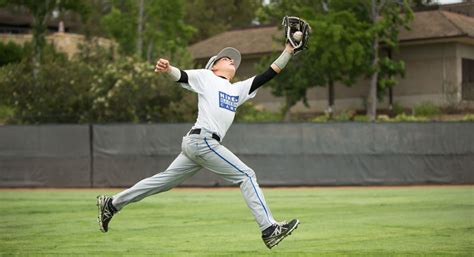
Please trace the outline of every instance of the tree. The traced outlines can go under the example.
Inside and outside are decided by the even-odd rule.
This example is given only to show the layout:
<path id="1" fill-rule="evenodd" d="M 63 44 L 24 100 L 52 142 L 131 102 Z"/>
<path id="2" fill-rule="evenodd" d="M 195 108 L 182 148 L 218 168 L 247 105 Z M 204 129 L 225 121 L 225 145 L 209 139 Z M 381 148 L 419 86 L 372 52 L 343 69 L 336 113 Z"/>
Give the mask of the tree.
<path id="1" fill-rule="evenodd" d="M 370 73 L 370 85 L 369 94 L 367 100 L 367 115 L 369 116 L 369 120 L 374 121 L 376 117 L 377 91 L 378 85 L 386 85 L 387 81 L 379 83 L 379 75 L 382 67 L 392 67 L 391 73 L 397 73 L 397 67 L 399 74 L 403 72 L 404 66 L 399 64 L 401 62 L 394 62 L 389 58 L 379 59 L 380 43 L 384 43 L 387 48 L 394 49 L 398 47 L 398 36 L 400 28 L 403 26 L 407 27 L 409 21 L 413 18 L 413 14 L 407 0 L 371 0 L 369 8 L 370 12 L 370 19 L 372 24 L 371 33 L 372 31 L 371 56 L 372 60 Z M 391 80 L 393 78 L 389 77 L 383 79 Z"/>
<path id="2" fill-rule="evenodd" d="M 43 54 L 44 62 L 39 71 L 36 86 L 31 86 L 33 77 L 23 75 L 32 71 L 32 63 L 28 58 L 19 63 L 10 64 L 0 67 L 0 95 L 1 103 L 13 110 L 12 119 L 8 122 L 20 124 L 49 123 L 132 122 L 166 122 L 191 121 L 195 118 L 196 108 L 196 99 L 195 95 L 185 90 L 165 76 L 157 75 L 147 62 L 141 61 L 137 57 L 115 56 L 108 50 L 94 46 L 84 45 L 82 50 L 79 55 L 70 60 L 63 54 L 55 52 L 53 47 L 47 46 Z M 174 60 L 173 64 L 185 67 L 191 67 L 191 59 L 183 58 Z"/>
<path id="3" fill-rule="evenodd" d="M 169 1 L 167 0 L 155 0 L 153 1 L 147 1 L 145 7 L 144 47 L 146 45 L 146 51 L 145 55 L 147 60 L 150 61 L 155 58 L 151 57 L 164 56 L 169 58 L 172 60 L 180 58 L 184 55 L 190 58 L 190 53 L 186 50 L 190 39 L 197 30 L 192 26 L 184 22 L 185 14 L 185 5 L 186 1 L 182 0 Z"/>
<path id="4" fill-rule="evenodd" d="M 89 97 L 87 93 L 89 85 L 89 80 L 92 76 L 92 74 L 87 66 L 77 63 L 68 61 L 67 57 L 63 54 L 56 53 L 52 46 L 47 45 L 43 50 L 42 56 L 43 62 L 39 69 L 36 77 L 25 75 L 31 73 L 34 67 L 31 61 L 31 57 L 23 59 L 20 63 L 7 65 L 0 68 L 0 99 L 2 99 L 2 103 L 12 108 L 14 113 L 12 118 L 9 122 L 13 123 L 26 124 L 42 122 L 43 123 L 67 123 L 80 122 L 85 114 L 84 109 L 88 109 Z"/>
<path id="5" fill-rule="evenodd" d="M 212 1 L 206 0 L 188 0 L 186 3 L 186 9 L 185 20 L 187 24 L 192 24 L 197 29 L 197 33 L 194 34 L 190 41 L 192 43 L 206 39 L 219 33 L 232 29 L 251 26 L 256 20 L 256 13 L 262 4 L 262 0 L 216 0 Z"/>
<path id="6" fill-rule="evenodd" d="M 394 76 L 403 74 L 404 67 L 403 62 L 393 60 L 387 57 L 379 58 L 379 52 L 383 49 L 397 49 L 399 28 L 407 24 L 412 16 L 411 10 L 407 1 L 384 0 L 369 2 L 365 0 L 312 1 L 308 0 L 291 1 L 287 0 L 276 0 L 260 11 L 261 20 L 273 21 L 285 15 L 299 16 L 309 21 L 313 28 L 309 48 L 303 55 L 290 63 L 286 71 L 277 77 L 272 85 L 274 95 L 286 97 L 285 112 L 300 99 L 307 105 L 306 92 L 308 88 L 316 86 L 328 86 L 329 92 L 329 111 L 334 102 L 330 100 L 334 94 L 333 86 L 336 82 L 340 82 L 348 86 L 352 85 L 355 80 L 364 76 L 369 76 L 371 80 L 367 111 L 374 120 L 377 97 L 377 91 L 381 97 L 385 89 L 389 88 L 395 84 Z M 374 15 L 371 3 L 377 4 Z M 297 79 L 289 78 L 295 76 Z"/>
<path id="7" fill-rule="evenodd" d="M 138 8 L 137 27 L 137 37 L 136 52 L 137 56 L 142 56 L 143 41 L 143 37 L 144 9 L 144 0 L 139 0 L 138 3 Z"/>
<path id="8" fill-rule="evenodd" d="M 328 111 L 332 110 L 334 103 L 334 86 L 338 81 L 350 87 L 364 72 L 367 66 L 367 54 L 366 47 L 368 38 L 367 25 L 360 21 L 351 11 L 332 11 L 327 5 L 323 5 L 318 1 L 299 1 L 295 3 L 291 1 L 278 1 L 281 6 L 275 4 L 262 11 L 266 16 L 263 20 L 271 20 L 273 16 L 281 17 L 287 8 L 293 8 L 295 16 L 299 16 L 307 20 L 313 28 L 313 32 L 310 36 L 309 48 L 294 58 L 285 69 L 274 81 L 269 84 L 272 88 L 272 94 L 285 97 L 285 104 L 282 110 L 287 121 L 289 119 L 288 110 L 301 99 L 304 104 L 308 106 L 306 95 L 308 89 L 312 87 L 327 86 L 330 93 Z M 305 7 L 296 9 L 295 6 L 305 6 L 303 2 L 310 2 L 317 11 Z"/>
<path id="9" fill-rule="evenodd" d="M 37 77 L 40 66 L 41 66 L 43 50 L 46 44 L 47 21 L 49 20 L 54 10 L 55 11 L 63 12 L 69 10 L 80 13 L 83 17 L 87 17 L 88 10 L 88 6 L 79 1 L 71 0 L 44 0 L 40 1 L 32 0 L 0 0 L 0 6 L 16 6 L 27 10 L 33 17 L 32 29 L 33 35 L 32 43 L 33 49 L 33 56 L 32 60 L 33 64 L 33 84 Z"/>
<path id="10" fill-rule="evenodd" d="M 317 28 L 312 38 L 313 42 L 312 47 L 308 50 L 308 54 L 314 58 L 312 66 L 313 70 L 312 74 L 313 80 L 322 82 L 317 86 L 328 86 L 328 112 L 331 116 L 334 108 L 335 89 L 334 88 L 335 83 L 339 82 L 347 86 L 352 86 L 365 70 L 367 66 L 367 52 L 365 43 L 368 37 L 365 24 L 357 20 L 353 13 L 347 11 L 329 12 L 325 15 L 317 17 L 314 23 L 314 27 Z"/>
<path id="11" fill-rule="evenodd" d="M 102 21 L 107 32 L 112 34 L 119 43 L 121 52 L 131 55 L 118 55 L 111 49 L 103 49 L 94 44 L 93 40 L 86 42 L 78 55 L 69 60 L 64 54 L 57 53 L 51 45 L 43 46 L 41 54 L 41 65 L 35 66 L 33 60 L 36 55 L 24 54 L 20 63 L 11 63 L 0 68 L 0 102 L 12 111 L 10 123 L 42 123 L 46 122 L 63 123 L 118 122 L 163 122 L 190 121 L 194 118 L 196 110 L 196 97 L 182 89 L 167 78 L 156 74 L 149 62 L 143 61 L 144 57 L 156 54 L 169 58 L 177 67 L 192 67 L 192 60 L 185 46 L 194 29 L 183 23 L 182 18 L 184 14 L 183 1 L 143 1 L 143 14 L 139 13 L 140 6 L 137 1 L 127 0 L 107 1 L 89 0 L 82 3 L 95 7 L 91 17 L 96 21 L 102 12 L 107 14 Z M 40 6 L 49 12 L 65 8 L 74 9 L 62 0 L 49 1 L 21 1 L 26 5 L 44 4 L 53 2 L 57 4 L 55 8 Z M 93 28 L 88 20 L 85 27 L 89 37 L 103 30 Z M 142 51 L 137 43 L 140 34 L 142 39 Z M 36 69 L 36 76 L 24 75 Z M 144 22 L 138 28 L 139 18 Z M 6 4 L 6 0 L 0 0 L 2 4 Z"/>
<path id="12" fill-rule="evenodd" d="M 257 12 L 259 21 L 265 24 L 281 24 L 282 18 L 287 15 L 291 16 L 295 16 L 302 17 L 308 19 L 318 16 L 325 12 L 324 7 L 324 3 L 327 1 L 319 0 L 271 0 L 270 3 L 259 8 Z"/>
<path id="13" fill-rule="evenodd" d="M 134 3 L 134 1 L 126 0 L 128 1 L 120 1 L 116 0 L 109 3 L 107 14 L 106 12 L 101 19 L 101 24 L 105 31 L 110 36 L 119 44 L 119 52 L 122 54 L 129 55 L 134 54 L 136 50 L 137 24 L 136 20 L 137 14 L 137 7 Z"/>
<path id="14" fill-rule="evenodd" d="M 110 11 L 102 18 L 102 24 L 107 32 L 119 43 L 119 49 L 122 54 L 129 55 L 134 54 L 140 58 L 150 61 L 158 56 L 164 55 L 168 55 L 172 56 L 178 53 L 184 53 L 183 49 L 187 46 L 189 39 L 195 31 L 193 27 L 184 23 L 184 0 L 173 1 L 161 0 L 146 1 L 120 0 L 116 0 L 111 2 L 109 7 Z"/>
<path id="15" fill-rule="evenodd" d="M 82 34 L 84 34 L 87 40 L 91 40 L 95 37 L 105 37 L 107 34 L 104 29 L 101 25 L 101 20 L 102 16 L 106 14 L 109 11 L 110 7 L 109 1 L 101 0 L 82 0 L 84 5 L 88 6 L 87 19 L 82 19 L 80 29 Z"/>
<path id="16" fill-rule="evenodd" d="M 367 24 L 367 31 L 371 34 L 366 48 L 371 50 L 368 56 L 369 62 L 365 74 L 370 79 L 366 110 L 370 120 L 375 120 L 377 100 L 384 96 L 387 89 L 391 89 L 396 83 L 395 76 L 404 76 L 404 62 L 400 60 L 392 60 L 391 53 L 398 50 L 398 36 L 400 28 L 404 27 L 408 29 L 408 24 L 414 16 L 409 4 L 415 5 L 423 3 L 428 4 L 432 3 L 432 0 L 407 1 L 407 0 L 340 0 L 338 1 L 331 1 L 331 7 L 335 10 L 346 10 L 355 14 L 358 20 Z M 387 52 L 386 56 L 378 57 L 382 52 Z"/>

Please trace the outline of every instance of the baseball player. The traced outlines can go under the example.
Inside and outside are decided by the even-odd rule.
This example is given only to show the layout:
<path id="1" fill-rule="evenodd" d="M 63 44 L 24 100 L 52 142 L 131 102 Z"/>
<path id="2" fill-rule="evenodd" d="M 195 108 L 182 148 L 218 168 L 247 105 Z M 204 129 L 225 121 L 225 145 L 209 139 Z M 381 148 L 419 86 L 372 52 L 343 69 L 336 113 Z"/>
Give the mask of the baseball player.
<path id="1" fill-rule="evenodd" d="M 217 55 L 210 58 L 204 69 L 182 70 L 172 66 L 167 59 L 159 59 L 156 64 L 155 73 L 167 73 L 173 80 L 178 82 L 182 87 L 198 94 L 198 114 L 197 121 L 189 132 L 182 139 L 182 151 L 166 170 L 148 178 L 143 179 L 130 188 L 111 197 L 102 195 L 97 197 L 99 229 L 103 232 L 108 232 L 108 225 L 114 214 L 130 203 L 139 201 L 148 196 L 169 190 L 193 175 L 202 168 L 206 168 L 233 183 L 239 184 L 244 198 L 262 232 L 262 238 L 267 248 L 272 248 L 297 228 L 300 220 L 294 219 L 288 222 L 278 222 L 274 219 L 269 207 L 266 202 L 262 191 L 258 185 L 254 171 L 220 143 L 234 120 L 236 109 L 246 101 L 256 95 L 258 88 L 281 72 L 293 55 L 294 47 L 287 43 L 283 52 L 271 65 L 265 72 L 240 82 L 231 83 L 241 62 L 241 55 L 237 49 L 229 47 L 223 49 Z"/>

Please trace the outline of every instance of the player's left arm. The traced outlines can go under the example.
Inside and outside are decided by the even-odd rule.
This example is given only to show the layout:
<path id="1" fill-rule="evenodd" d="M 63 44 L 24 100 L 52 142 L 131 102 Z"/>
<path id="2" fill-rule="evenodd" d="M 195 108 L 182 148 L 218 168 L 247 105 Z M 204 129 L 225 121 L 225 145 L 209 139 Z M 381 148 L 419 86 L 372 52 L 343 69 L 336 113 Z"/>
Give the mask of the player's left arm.
<path id="1" fill-rule="evenodd" d="M 294 48 L 290 45 L 292 44 L 287 43 L 284 50 L 280 56 L 276 59 L 266 71 L 256 76 L 253 81 L 249 92 L 250 95 L 252 93 L 264 84 L 275 77 L 276 75 L 282 71 L 289 61 L 293 55 L 294 51 Z"/>

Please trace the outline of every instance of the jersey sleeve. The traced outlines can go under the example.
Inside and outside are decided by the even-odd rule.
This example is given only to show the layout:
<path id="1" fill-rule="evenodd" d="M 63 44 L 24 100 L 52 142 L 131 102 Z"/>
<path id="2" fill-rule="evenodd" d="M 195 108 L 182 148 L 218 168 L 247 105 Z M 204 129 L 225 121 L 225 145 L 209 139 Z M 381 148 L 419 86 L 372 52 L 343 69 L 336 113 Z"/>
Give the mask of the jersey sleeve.
<path id="1" fill-rule="evenodd" d="M 250 89 L 255 78 L 255 76 L 254 76 L 250 78 L 249 79 L 238 82 L 233 85 L 239 87 L 239 101 L 238 105 L 240 106 L 241 105 L 248 100 L 255 97 L 258 90 L 258 89 L 249 94 Z"/>
<path id="2" fill-rule="evenodd" d="M 203 94 L 204 90 L 204 85 L 206 84 L 202 82 L 205 81 L 206 72 L 208 72 L 208 70 L 200 69 L 194 70 L 185 70 L 186 75 L 187 74 L 188 78 L 188 82 L 186 83 L 180 83 L 182 87 L 191 91 L 199 94 Z"/>

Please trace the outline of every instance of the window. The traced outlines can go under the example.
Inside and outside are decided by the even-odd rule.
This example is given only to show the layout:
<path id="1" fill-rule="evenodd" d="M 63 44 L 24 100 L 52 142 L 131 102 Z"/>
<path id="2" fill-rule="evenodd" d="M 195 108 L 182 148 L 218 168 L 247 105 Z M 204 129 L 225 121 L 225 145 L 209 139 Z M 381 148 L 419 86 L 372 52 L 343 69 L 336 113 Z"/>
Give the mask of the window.
<path id="1" fill-rule="evenodd" d="M 474 60 L 472 59 L 464 59 L 463 57 L 462 62 L 462 99 L 465 100 L 474 100 Z"/>

